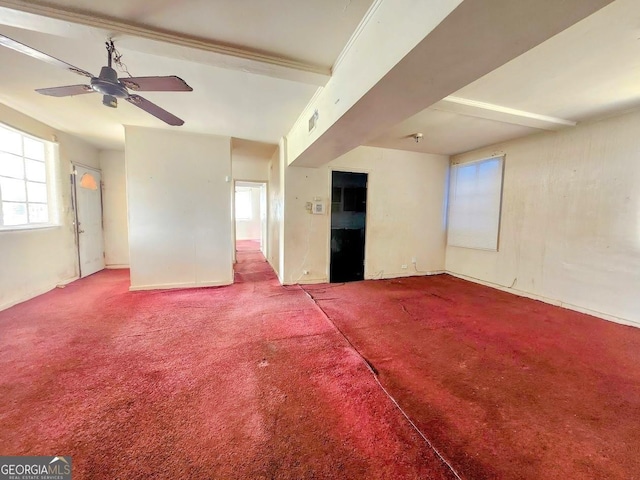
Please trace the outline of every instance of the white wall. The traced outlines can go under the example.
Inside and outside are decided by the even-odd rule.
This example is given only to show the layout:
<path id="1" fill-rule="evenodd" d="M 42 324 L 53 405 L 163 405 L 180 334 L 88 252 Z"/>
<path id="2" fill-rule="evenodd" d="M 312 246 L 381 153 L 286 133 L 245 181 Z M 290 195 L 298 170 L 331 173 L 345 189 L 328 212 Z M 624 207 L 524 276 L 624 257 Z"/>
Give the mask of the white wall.
<path id="1" fill-rule="evenodd" d="M 260 207 L 261 187 L 235 187 L 238 189 L 245 189 L 251 192 L 252 210 L 252 218 L 249 220 L 236 220 L 236 240 L 257 240 L 261 239 L 261 235 L 262 225 L 260 215 Z"/>
<path id="2" fill-rule="evenodd" d="M 418 153 L 370 147 L 360 147 L 320 168 L 286 167 L 285 226 L 285 268 L 284 283 L 316 283 L 328 281 L 330 225 L 330 170 L 368 172 L 368 190 L 365 256 L 365 278 L 388 278 L 444 271 L 445 255 L 445 194 L 449 160 L 447 156 Z M 321 197 L 327 205 L 327 215 L 312 215 L 305 208 L 306 202 L 312 201 L 316 197 Z M 412 256 L 417 258 L 417 270 L 411 264 Z M 303 270 L 309 270 L 309 275 L 303 275 Z M 400 268 L 407 263 L 408 269 Z"/>
<path id="3" fill-rule="evenodd" d="M 261 157 L 255 156 L 232 153 L 232 175 L 235 180 L 239 180 L 261 182 L 267 182 L 269 173 L 268 168 L 269 159 Z"/>
<path id="4" fill-rule="evenodd" d="M 100 166 L 102 171 L 103 191 L 103 223 L 104 229 L 105 263 L 108 268 L 128 267 L 129 261 L 126 181 L 125 158 L 124 151 L 105 150 L 99 152 Z"/>
<path id="5" fill-rule="evenodd" d="M 284 205 L 283 190 L 281 185 L 281 150 L 277 148 L 268 163 L 268 209 L 267 213 L 268 221 L 268 231 L 267 240 L 268 244 L 267 255 L 267 259 L 270 264 L 282 282 L 281 274 L 282 270 L 280 267 L 281 233 L 283 227 L 283 217 Z M 282 161 L 284 161 L 284 156 L 282 156 Z"/>
<path id="6" fill-rule="evenodd" d="M 59 143 L 59 162 L 55 178 L 57 189 L 60 196 L 60 226 L 43 229 L 7 231 L 0 231 L 0 310 L 43 293 L 53 288 L 58 284 L 77 278 L 77 250 L 75 241 L 74 214 L 72 207 L 70 174 L 72 170 L 70 162 L 77 162 L 98 168 L 98 150 L 77 138 L 58 131 L 10 108 L 0 104 L 0 122 L 46 140 L 51 140 L 56 136 Z"/>
<path id="7" fill-rule="evenodd" d="M 502 287 L 514 292 L 536 297 L 609 318 L 640 323 L 640 140 L 640 112 L 621 116 L 554 133 L 546 133 L 509 142 L 455 157 L 452 161 L 463 162 L 485 157 L 495 153 L 506 153 L 499 252 L 491 252 L 452 247 L 447 247 L 446 266 L 448 271 Z"/>
<path id="8" fill-rule="evenodd" d="M 231 151 L 230 138 L 208 135 L 126 126 L 126 166 L 129 215 L 129 240 L 131 279 L 131 289 L 172 288 L 230 284 L 233 280 L 232 261 L 232 226 L 231 201 L 233 184 L 231 180 Z"/>

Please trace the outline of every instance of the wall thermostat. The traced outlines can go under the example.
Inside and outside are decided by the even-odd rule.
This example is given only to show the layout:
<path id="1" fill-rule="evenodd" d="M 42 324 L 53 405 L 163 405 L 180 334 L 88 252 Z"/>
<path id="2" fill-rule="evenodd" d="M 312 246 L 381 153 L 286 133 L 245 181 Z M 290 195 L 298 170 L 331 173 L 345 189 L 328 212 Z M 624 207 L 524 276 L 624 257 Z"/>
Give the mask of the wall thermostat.
<path id="1" fill-rule="evenodd" d="M 325 202 L 320 199 L 314 199 L 312 203 L 312 214 L 317 214 L 321 215 L 325 214 Z"/>

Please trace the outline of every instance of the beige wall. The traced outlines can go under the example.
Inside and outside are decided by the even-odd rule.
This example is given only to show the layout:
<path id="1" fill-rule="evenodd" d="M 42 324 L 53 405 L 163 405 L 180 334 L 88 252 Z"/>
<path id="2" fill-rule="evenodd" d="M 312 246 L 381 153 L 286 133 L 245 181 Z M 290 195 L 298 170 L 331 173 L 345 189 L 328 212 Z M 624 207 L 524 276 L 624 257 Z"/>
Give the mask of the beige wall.
<path id="1" fill-rule="evenodd" d="M 281 178 L 282 167 L 281 166 L 284 159 L 284 151 L 279 147 L 274 153 L 268 164 L 268 209 L 267 214 L 268 226 L 267 243 L 268 241 L 267 259 L 282 282 L 281 275 L 282 270 L 280 266 L 281 252 L 281 232 L 283 228 L 283 202 L 284 202 Z"/>
<path id="2" fill-rule="evenodd" d="M 129 242 L 131 277 L 131 289 L 169 288 L 231 284 L 233 280 L 232 263 L 232 227 L 231 204 L 233 184 L 231 180 L 231 138 L 137 127 L 126 127 L 126 167 L 129 216 Z"/>
<path id="3" fill-rule="evenodd" d="M 285 223 L 284 238 L 286 246 L 284 283 L 318 283 L 328 281 L 330 224 L 330 174 L 332 169 L 368 173 L 367 225 L 365 251 L 365 278 L 388 278 L 444 271 L 445 255 L 445 195 L 449 157 L 370 147 L 360 147 L 319 168 L 286 167 Z M 306 202 L 313 201 L 314 197 L 320 197 L 327 206 L 327 215 L 312 215 L 305 208 Z M 415 269 L 411 261 L 414 256 L 417 261 Z M 401 269 L 404 263 L 408 269 Z M 306 276 L 304 270 L 310 271 Z"/>
<path id="4" fill-rule="evenodd" d="M 124 151 L 104 150 L 99 154 L 103 185 L 103 219 L 105 254 L 105 263 L 108 268 L 128 267 L 129 261 L 127 206 L 125 156 Z"/>
<path id="5" fill-rule="evenodd" d="M 546 133 L 509 142 L 455 157 L 452 161 L 465 162 L 499 153 L 506 153 L 499 252 L 491 252 L 452 247 L 447 248 L 446 267 L 448 271 L 502 287 L 514 292 L 529 295 L 581 310 L 586 310 L 604 317 L 640 323 L 640 170 L 638 134 L 640 130 L 640 113 L 636 112 L 554 133 Z"/>
<path id="6" fill-rule="evenodd" d="M 269 159 L 247 155 L 243 155 L 232 153 L 232 174 L 234 179 L 239 180 L 259 182 L 267 182 L 269 173 L 268 168 Z"/>
<path id="7" fill-rule="evenodd" d="M 70 174 L 72 170 L 71 161 L 98 168 L 98 150 L 77 138 L 58 131 L 10 108 L 0 104 L 0 122 L 45 140 L 53 140 L 55 135 L 59 143 L 59 161 L 54 180 L 60 199 L 60 226 L 42 229 L 6 231 L 0 231 L 0 309 L 6 308 L 14 304 L 28 299 L 52 289 L 58 284 L 77 277 L 77 253 L 74 226 L 74 213 L 72 209 Z"/>

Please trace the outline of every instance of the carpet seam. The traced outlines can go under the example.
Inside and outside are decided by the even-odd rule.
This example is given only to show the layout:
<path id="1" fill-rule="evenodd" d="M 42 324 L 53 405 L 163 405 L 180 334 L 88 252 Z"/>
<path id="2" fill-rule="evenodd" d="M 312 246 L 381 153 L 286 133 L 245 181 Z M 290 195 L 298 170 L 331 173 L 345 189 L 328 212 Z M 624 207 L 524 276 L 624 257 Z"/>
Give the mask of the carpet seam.
<path id="1" fill-rule="evenodd" d="M 297 285 L 313 302 L 326 319 L 343 338 L 367 367 L 372 374 L 373 378 L 380 388 L 413 428 L 419 435 L 427 445 L 448 468 L 451 472 L 458 480 L 462 480 L 462 478 L 453 467 L 435 447 L 425 434 L 423 433 L 399 404 L 398 402 L 381 383 L 378 377 L 379 372 L 373 365 L 355 346 L 344 333 L 329 316 L 316 300 L 304 287 Z"/>

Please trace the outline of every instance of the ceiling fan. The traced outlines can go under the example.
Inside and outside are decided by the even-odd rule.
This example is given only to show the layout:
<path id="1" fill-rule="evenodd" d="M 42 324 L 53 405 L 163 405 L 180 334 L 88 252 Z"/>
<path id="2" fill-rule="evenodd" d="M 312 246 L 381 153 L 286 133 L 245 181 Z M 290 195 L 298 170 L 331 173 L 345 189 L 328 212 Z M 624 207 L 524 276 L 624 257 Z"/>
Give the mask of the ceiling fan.
<path id="1" fill-rule="evenodd" d="M 103 104 L 109 107 L 117 108 L 117 98 L 122 98 L 168 124 L 174 126 L 179 126 L 185 124 L 183 120 L 137 94 L 131 94 L 129 90 L 136 92 L 141 91 L 162 91 L 166 92 L 187 91 L 193 90 L 186 82 L 177 76 L 133 77 L 118 78 L 118 74 L 112 66 L 113 61 L 122 66 L 120 57 L 112 41 L 106 42 L 108 57 L 107 66 L 102 67 L 100 74 L 97 78 L 90 73 L 12 39 L 0 34 L 0 45 L 4 46 L 52 65 L 66 69 L 80 75 L 90 78 L 89 85 L 84 84 L 40 89 L 35 90 L 40 94 L 58 97 L 64 97 L 97 92 L 103 95 Z"/>

